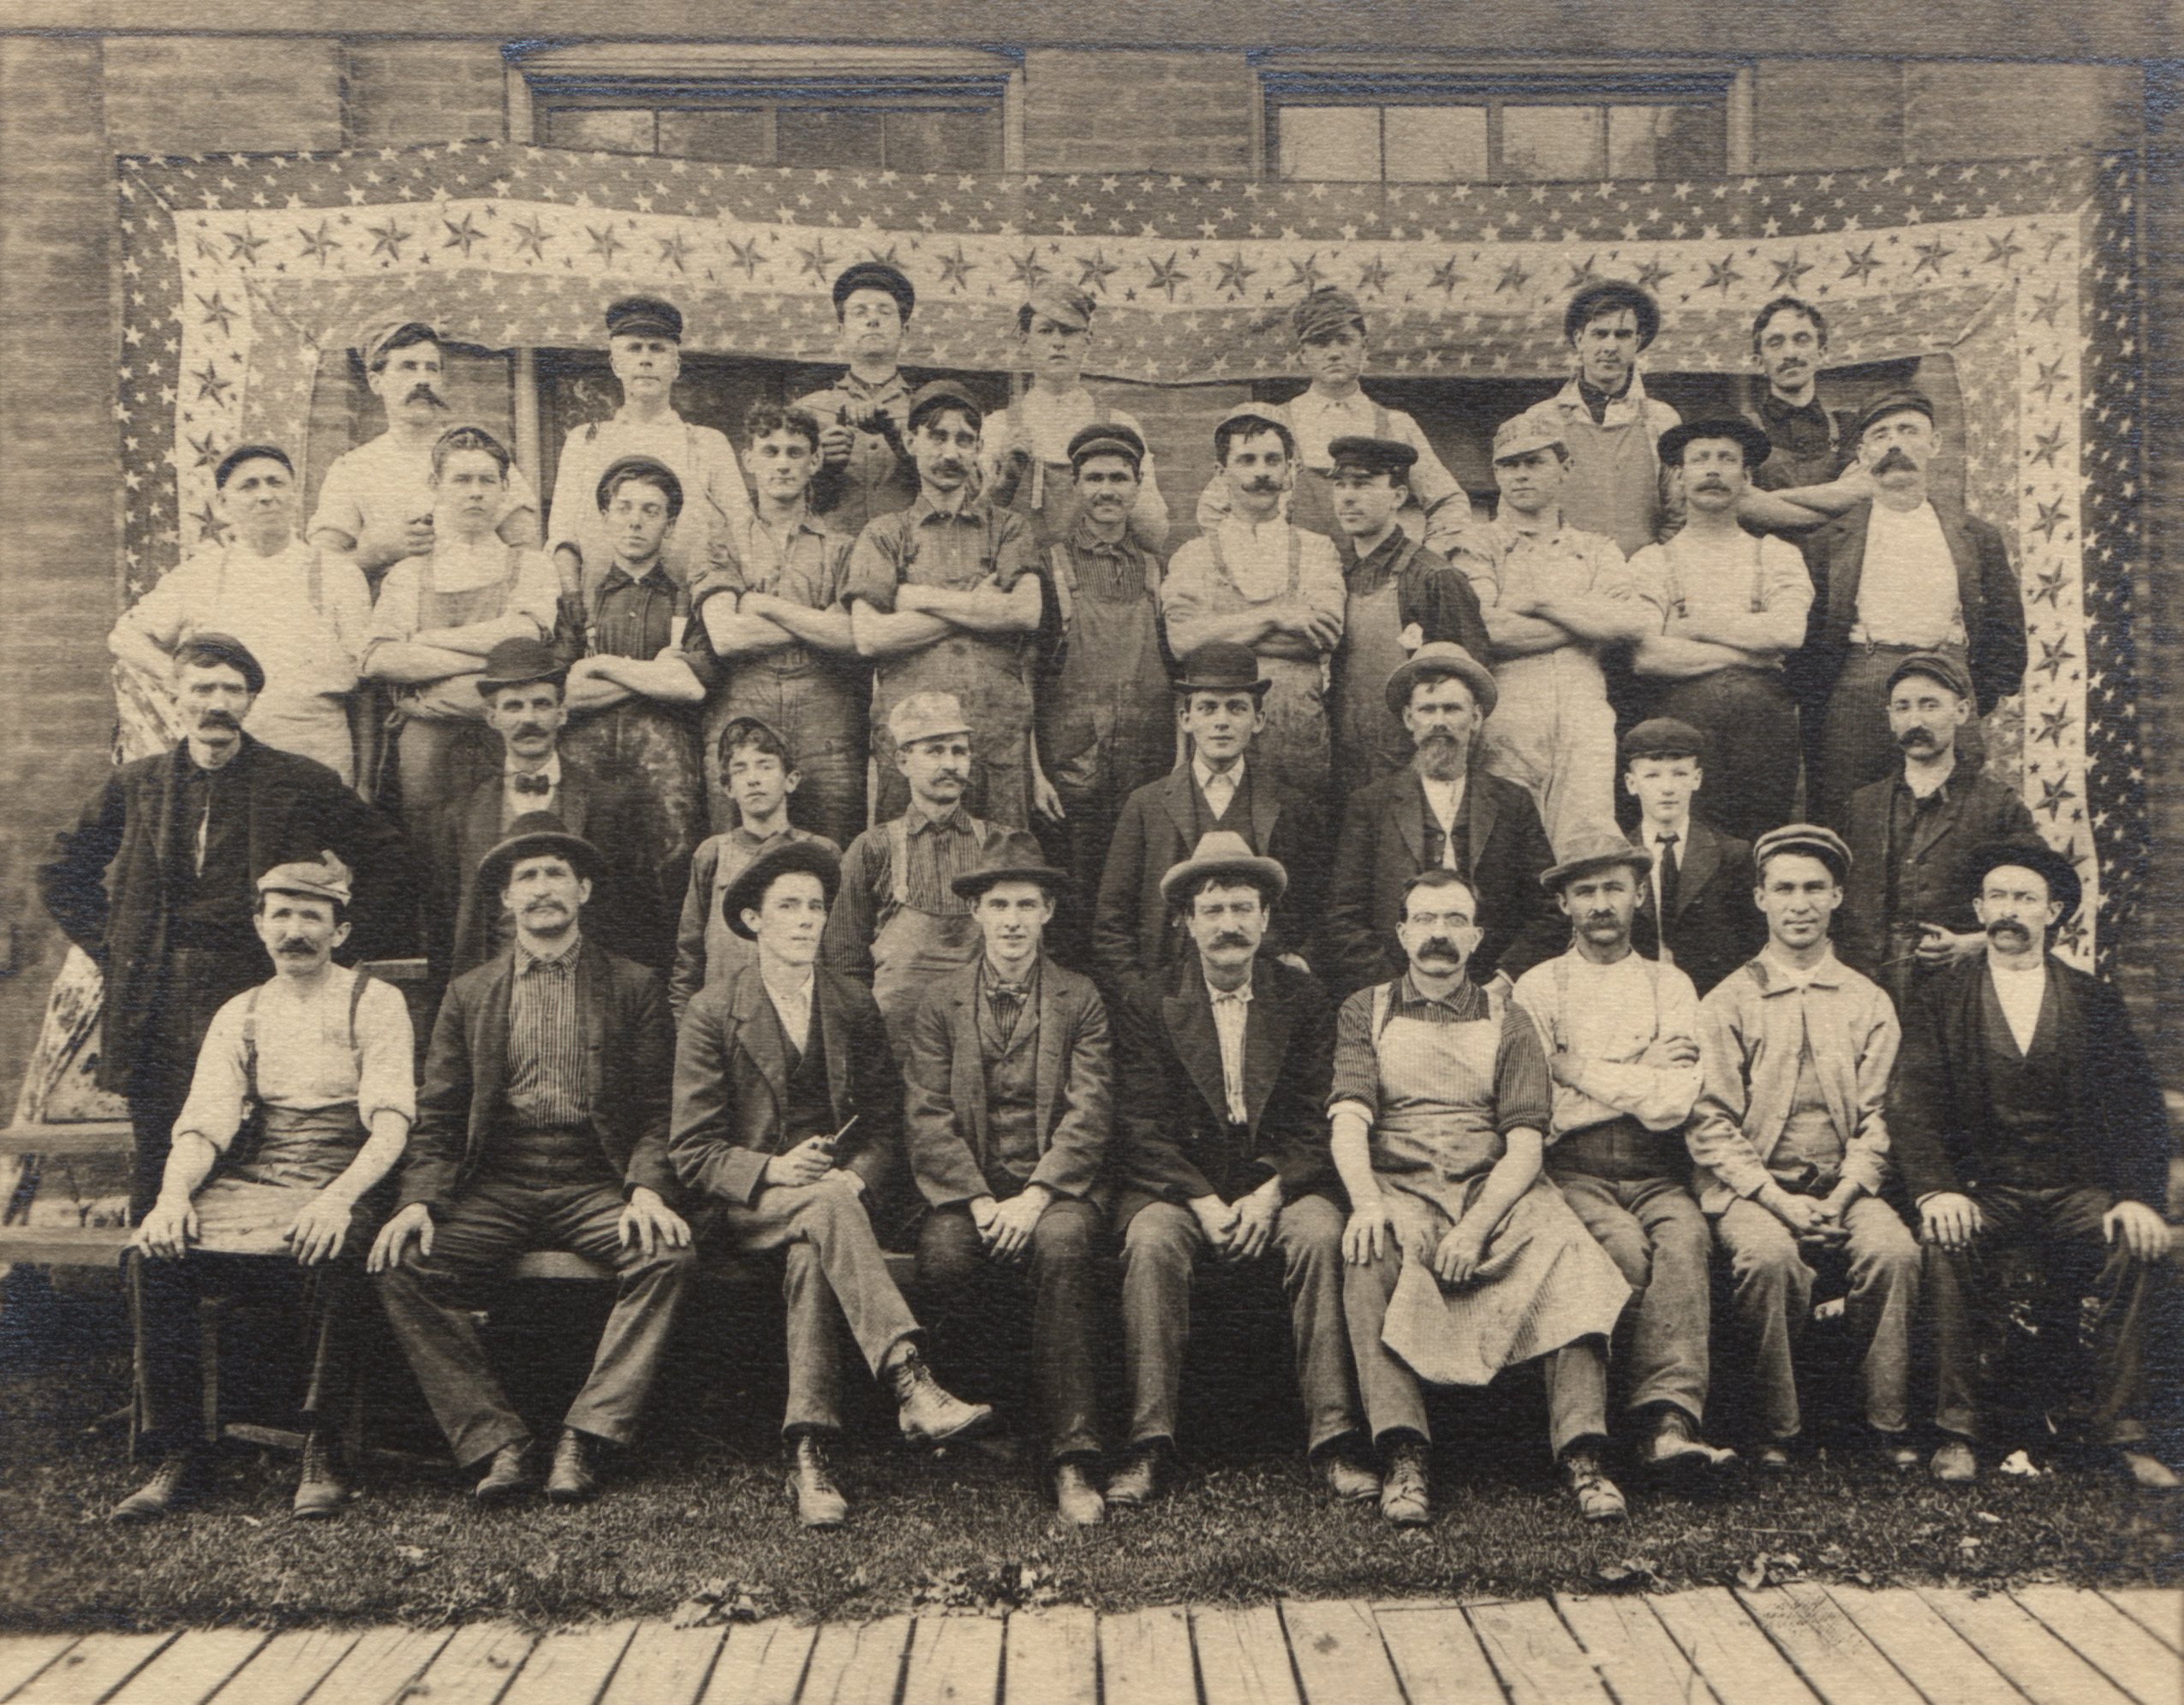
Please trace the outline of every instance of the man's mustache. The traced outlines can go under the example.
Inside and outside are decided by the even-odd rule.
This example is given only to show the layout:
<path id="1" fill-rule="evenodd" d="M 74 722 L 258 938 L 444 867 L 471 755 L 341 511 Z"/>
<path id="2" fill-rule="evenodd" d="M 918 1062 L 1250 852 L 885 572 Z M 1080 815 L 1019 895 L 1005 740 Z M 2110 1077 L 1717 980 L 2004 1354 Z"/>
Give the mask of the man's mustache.
<path id="1" fill-rule="evenodd" d="M 277 943 L 274 951 L 281 956 L 309 957 L 314 955 L 317 951 L 313 944 L 301 939 L 287 939 Z"/>
<path id="2" fill-rule="evenodd" d="M 542 725 L 535 723 L 526 723 L 517 726 L 512 732 L 514 737 L 522 737 L 533 736 L 544 736 L 550 731 Z"/>
<path id="3" fill-rule="evenodd" d="M 1907 748 L 1920 745 L 1938 746 L 1940 739 L 1933 731 L 1923 727 L 1912 727 L 1898 736 L 1897 743 L 1901 747 Z"/>
<path id="4" fill-rule="evenodd" d="M 939 459 L 933 465 L 933 471 L 938 474 L 965 474 L 968 471 L 968 464 L 961 459 L 951 456 Z"/>
<path id="5" fill-rule="evenodd" d="M 1620 921 L 1615 913 L 1606 911 L 1596 911 L 1585 914 L 1580 919 L 1580 926 L 1587 928 L 1618 924 Z"/>
<path id="6" fill-rule="evenodd" d="M 1726 493 L 1730 489 L 1725 481 L 1717 477 L 1708 476 L 1695 482 L 1692 488 L 1695 492 L 1717 492 Z"/>
<path id="7" fill-rule="evenodd" d="M 2010 918 L 1996 918 L 1986 926 L 1986 933 L 1990 940 L 1996 942 L 2012 941 L 2028 945 L 2032 938 L 2031 929 L 2020 921 Z"/>
<path id="8" fill-rule="evenodd" d="M 1228 947 L 1248 948 L 1256 945 L 1249 937 L 1240 933 L 1231 931 L 1222 933 L 1214 937 L 1211 944 L 1214 947 Z"/>
<path id="9" fill-rule="evenodd" d="M 421 382 L 413 386 L 403 400 L 405 403 L 420 401 L 427 401 L 445 409 L 448 405 L 434 387 L 427 383 Z"/>
<path id="10" fill-rule="evenodd" d="M 521 909 L 524 915 L 551 910 L 564 913 L 569 909 L 564 902 L 552 896 L 541 896 L 525 902 Z"/>
<path id="11" fill-rule="evenodd" d="M 1275 476 L 1262 475 L 1254 477 L 1245 481 L 1244 489 L 1251 492 L 1271 492 L 1279 490 L 1280 482 Z"/>
<path id="12" fill-rule="evenodd" d="M 1890 448 L 1874 464 L 1873 472 L 1877 474 L 1895 470 L 1917 471 L 1917 464 L 1901 448 Z"/>
<path id="13" fill-rule="evenodd" d="M 1417 957 L 1421 959 L 1437 957 L 1460 960 L 1464 955 L 1452 939 L 1436 936 L 1429 939 L 1421 945 L 1417 951 Z"/>
<path id="14" fill-rule="evenodd" d="M 200 730 L 214 729 L 224 729 L 232 731 L 240 731 L 240 720 L 230 712 L 219 709 L 207 709 L 198 713 L 197 725 Z"/>

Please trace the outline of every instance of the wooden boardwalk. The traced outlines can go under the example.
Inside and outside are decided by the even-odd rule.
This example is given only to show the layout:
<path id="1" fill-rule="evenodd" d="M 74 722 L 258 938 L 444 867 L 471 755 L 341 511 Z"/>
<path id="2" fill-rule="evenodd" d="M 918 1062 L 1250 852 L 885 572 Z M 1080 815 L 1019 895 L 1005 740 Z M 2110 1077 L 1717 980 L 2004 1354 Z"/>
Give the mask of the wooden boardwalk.
<path id="1" fill-rule="evenodd" d="M 0 1702 L 15 1705 L 1421 1705 L 1444 1701 L 1501 1705 L 2177 1705 L 2184 1697 L 2184 1592 L 2029 1588 L 2008 1595 L 1796 1584 L 1749 1592 L 1713 1588 L 1672 1595 L 1497 1602 L 1297 1601 L 1248 1609 L 1168 1607 L 1104 1617 L 1074 1607 L 982 1616 L 897 1616 L 861 1625 L 798 1625 L 783 1619 L 701 1629 L 626 1620 L 539 1636 L 494 1624 L 446 1629 L 0 1636 Z"/>

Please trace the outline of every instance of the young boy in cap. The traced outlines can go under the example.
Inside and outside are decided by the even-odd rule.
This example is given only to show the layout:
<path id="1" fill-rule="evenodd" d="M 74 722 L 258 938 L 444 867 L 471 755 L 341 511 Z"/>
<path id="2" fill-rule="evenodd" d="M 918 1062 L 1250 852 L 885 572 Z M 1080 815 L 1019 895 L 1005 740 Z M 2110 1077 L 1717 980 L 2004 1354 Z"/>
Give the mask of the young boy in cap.
<path id="1" fill-rule="evenodd" d="M 1019 829 L 1029 826 L 1033 777 L 1034 660 L 1044 599 L 1029 529 L 1021 516 L 995 507 L 976 492 L 975 475 L 983 419 L 981 405 L 952 384 L 937 381 L 920 389 L 905 420 L 921 486 L 910 508 L 879 516 L 866 527 L 851 551 L 846 591 L 858 653 L 874 663 L 872 713 L 875 736 L 904 698 L 934 692 L 952 695 L 970 718 L 977 765 L 970 800 L 984 816 Z M 894 772 L 882 770 L 874 815 L 883 821 L 902 808 L 905 788 Z"/>
<path id="2" fill-rule="evenodd" d="M 854 540 L 874 517 L 909 507 L 918 493 L 920 481 L 909 443 L 911 390 L 897 362 L 916 297 L 910 281 L 898 269 L 880 261 L 863 261 L 847 267 L 836 277 L 831 290 L 846 369 L 832 385 L 797 398 L 795 405 L 820 423 L 822 471 L 813 490 L 813 507 L 832 528 Z"/>
<path id="3" fill-rule="evenodd" d="M 1750 843 L 1723 833 L 1694 805 L 1702 793 L 1710 809 L 1714 790 L 1706 786 L 1706 740 L 1697 729 L 1672 718 L 1649 718 L 1631 730 L 1622 741 L 1623 787 L 1638 804 L 1639 820 L 1630 838 L 1647 860 L 1632 939 L 1639 954 L 1680 968 L 1702 997 L 1760 949 L 1766 939 L 1765 922 L 1751 903 L 1754 885 Z"/>

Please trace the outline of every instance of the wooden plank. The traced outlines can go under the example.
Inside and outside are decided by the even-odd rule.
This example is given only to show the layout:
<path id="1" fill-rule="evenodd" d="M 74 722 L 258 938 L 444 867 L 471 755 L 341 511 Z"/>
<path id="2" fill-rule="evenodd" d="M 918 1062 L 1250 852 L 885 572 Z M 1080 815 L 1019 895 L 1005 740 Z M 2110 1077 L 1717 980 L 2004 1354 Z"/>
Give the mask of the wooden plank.
<path id="1" fill-rule="evenodd" d="M 2142 1705 L 2176 1705 L 2184 1696 L 2184 1671 L 2177 1654 L 2094 1591 L 2051 1586 L 2026 1586 L 2011 1595 L 2040 1622 Z"/>
<path id="2" fill-rule="evenodd" d="M 1592 1705 L 1608 1705 L 1608 1695 L 1590 1658 L 1546 1601 L 1475 1606 L 1465 1613 L 1513 1705 L 1561 1705 L 1561 1702 L 1590 1702 Z"/>
<path id="3" fill-rule="evenodd" d="M 1813 1689 L 1838 1705 L 1924 1705 L 1916 1689 L 1819 1586 L 1808 1583 L 1791 1583 L 1778 1587 L 1737 1592 L 1739 1601 L 1788 1657 Z"/>
<path id="4" fill-rule="evenodd" d="M 22 1705 L 97 1705 L 177 1636 L 170 1632 L 150 1634 L 102 1633 L 84 1636 L 10 1696 Z"/>
<path id="5" fill-rule="evenodd" d="M 1907 1677 L 1931 1705 L 2023 1705 L 2023 1696 L 1918 1595 L 1907 1589 L 1874 1589 L 1837 1584 L 1826 1590 L 1856 1625 Z"/>
<path id="6" fill-rule="evenodd" d="M 2184 1592 L 2172 1589 L 2103 1589 L 2103 1596 L 2171 1649 L 2184 1654 Z"/>
<path id="7" fill-rule="evenodd" d="M 422 1674 L 413 1690 L 418 1701 L 429 1700 L 432 1705 L 495 1705 L 510 1686 L 538 1641 L 538 1636 L 505 1624 L 480 1623 L 459 1628 Z"/>
<path id="8" fill-rule="evenodd" d="M 860 1624 L 825 1624 L 820 1628 L 805 1674 L 797 1705 L 895 1705 L 913 1620 L 902 1614 Z"/>
<path id="9" fill-rule="evenodd" d="M 1199 1705 L 1190 1626 L 1186 1611 L 1175 1606 L 1098 1618 L 1098 1641 L 1101 1687 L 1105 1699 L 1137 1705 Z"/>
<path id="10" fill-rule="evenodd" d="M 1388 1653 L 1370 1610 L 1361 1601 L 1284 1601 L 1280 1608 L 1306 1705 L 1401 1705 L 1403 1696 Z"/>
<path id="11" fill-rule="evenodd" d="M 47 1124 L 15 1124 L 0 1130 L 0 1155 L 37 1155 L 40 1156 L 128 1154 L 133 1151 L 133 1130 L 128 1121 L 85 1121 Z"/>
<path id="12" fill-rule="evenodd" d="M 1405 1693 L 1411 1701 L 1501 1705 L 1504 1695 L 1477 1635 L 1461 1610 L 1452 1607 L 1385 1607 L 1375 1609 L 1375 1619 Z"/>
<path id="13" fill-rule="evenodd" d="M 1710 1705 L 1714 1696 L 1702 1677 L 1676 1646 L 1649 1605 L 1639 1596 L 1623 1595 L 1589 1597 L 1557 1594 L 1554 1601 L 1561 1616 L 1620 1705 Z"/>
<path id="14" fill-rule="evenodd" d="M 69 1634 L 0 1636 L 0 1699 L 3 1699 L 51 1664 L 77 1642 L 79 1636 Z"/>
<path id="15" fill-rule="evenodd" d="M 633 1619 L 547 1634 L 538 1642 L 502 1698 L 501 1705 L 594 1705 L 639 1625 Z"/>
<path id="16" fill-rule="evenodd" d="M 406 1696 L 408 1690 L 451 1638 L 451 1630 L 414 1630 L 397 1626 L 368 1629 L 322 1681 L 314 1698 L 343 1705 L 390 1705 Z"/>
<path id="17" fill-rule="evenodd" d="M 1921 1588 L 1918 1594 L 1961 1636 L 2036 1705 L 2121 1705 L 2127 1697 L 2014 1601 L 2003 1596 L 1975 1597 L 1967 1591 Z"/>
<path id="18" fill-rule="evenodd" d="M 964 1616 L 930 1616 L 916 1619 L 904 1683 L 902 1705 L 998 1705 L 1005 1627 L 1000 1619 Z"/>
<path id="19" fill-rule="evenodd" d="M 109 1697 L 116 1705 L 200 1705 L 245 1666 L 272 1637 L 266 1630 L 212 1629 L 184 1632 Z"/>
<path id="20" fill-rule="evenodd" d="M 1726 1589 L 1714 1587 L 1647 1598 L 1681 1653 L 1711 1687 L 1722 1705 L 1790 1705 L 1790 1702 L 1811 1702 L 1817 1697 Z"/>
<path id="21" fill-rule="evenodd" d="M 361 1637 L 356 1630 L 314 1629 L 292 1630 L 276 1635 L 219 1692 L 220 1705 L 298 1705 L 354 1648 Z"/>
<path id="22" fill-rule="evenodd" d="M 1209 1607 L 1191 1609 L 1190 1616 L 1204 1705 L 1301 1705 L 1279 1611 L 1268 1605 L 1240 1609 Z"/>
<path id="23" fill-rule="evenodd" d="M 1089 1609 L 1074 1606 L 1010 1614 L 1006 1623 L 1005 1666 L 1008 1701 L 1036 1701 L 1038 1705 L 1098 1705 L 1098 1638 L 1095 1614 Z"/>
<path id="24" fill-rule="evenodd" d="M 601 1698 L 601 1705 L 689 1705 L 703 1690 L 728 1632 L 725 1625 L 679 1628 L 658 1621 L 641 1624 L 623 1654 Z"/>
<path id="25" fill-rule="evenodd" d="M 9 1225 L 0 1231 L 0 1261 L 18 1263 L 70 1266 L 111 1267 L 118 1264 L 132 1232 L 126 1227 L 65 1225 L 54 1226 Z"/>
<path id="26" fill-rule="evenodd" d="M 779 1618 L 733 1626 L 720 1652 L 702 1697 L 707 1705 L 792 1705 L 801 1684 L 816 1631 L 812 1626 L 797 1626 L 786 1619 Z"/>

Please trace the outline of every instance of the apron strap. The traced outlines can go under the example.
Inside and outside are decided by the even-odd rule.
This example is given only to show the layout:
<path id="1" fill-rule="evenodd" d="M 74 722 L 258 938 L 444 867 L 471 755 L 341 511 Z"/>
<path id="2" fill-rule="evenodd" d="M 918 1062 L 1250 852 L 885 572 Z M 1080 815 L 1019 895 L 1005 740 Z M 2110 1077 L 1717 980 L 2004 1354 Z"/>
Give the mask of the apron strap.
<path id="1" fill-rule="evenodd" d="M 1392 436 L 1390 430 L 1391 424 L 1389 412 L 1386 408 L 1375 403 L 1374 409 L 1374 420 L 1373 436 L 1381 439 L 1389 439 Z"/>
<path id="2" fill-rule="evenodd" d="M 1687 616 L 1680 569 L 1678 566 L 1678 540 L 1682 536 L 1679 534 L 1663 543 L 1662 547 L 1665 569 L 1665 589 L 1668 594 L 1669 614 L 1673 617 Z"/>
<path id="3" fill-rule="evenodd" d="M 1386 1023 L 1392 1002 L 1393 983 L 1387 983 L 1376 987 L 1373 992 L 1371 1012 L 1371 1034 L 1376 1047 L 1380 1034 Z"/>
<path id="4" fill-rule="evenodd" d="M 373 980 L 367 970 L 361 967 L 355 969 L 348 1009 L 348 1031 L 349 1045 L 361 1075 L 361 1052 L 357 1026 L 358 1015 L 367 984 Z"/>
<path id="5" fill-rule="evenodd" d="M 1219 522 L 1201 535 L 1208 545 L 1213 569 L 1217 575 L 1224 579 L 1230 578 L 1219 533 Z"/>
<path id="6" fill-rule="evenodd" d="M 1049 557 L 1059 611 L 1059 623 L 1065 633 L 1071 626 L 1077 587 L 1072 559 L 1063 543 L 1058 541 L 1050 546 Z"/>
<path id="7" fill-rule="evenodd" d="M 908 853 L 908 831 L 905 819 L 899 815 L 887 824 L 887 832 L 890 851 L 892 898 L 898 908 L 907 908 L 910 902 L 910 890 L 907 870 Z"/>
<path id="8" fill-rule="evenodd" d="M 1754 534 L 1751 538 L 1752 575 L 1748 613 L 1763 614 L 1765 609 L 1763 556 L 1763 539 Z"/>
<path id="9" fill-rule="evenodd" d="M 1286 595 L 1294 596 L 1297 593 L 1301 581 L 1301 546 L 1302 531 L 1292 522 L 1289 529 L 1288 547 L 1288 575 Z"/>

